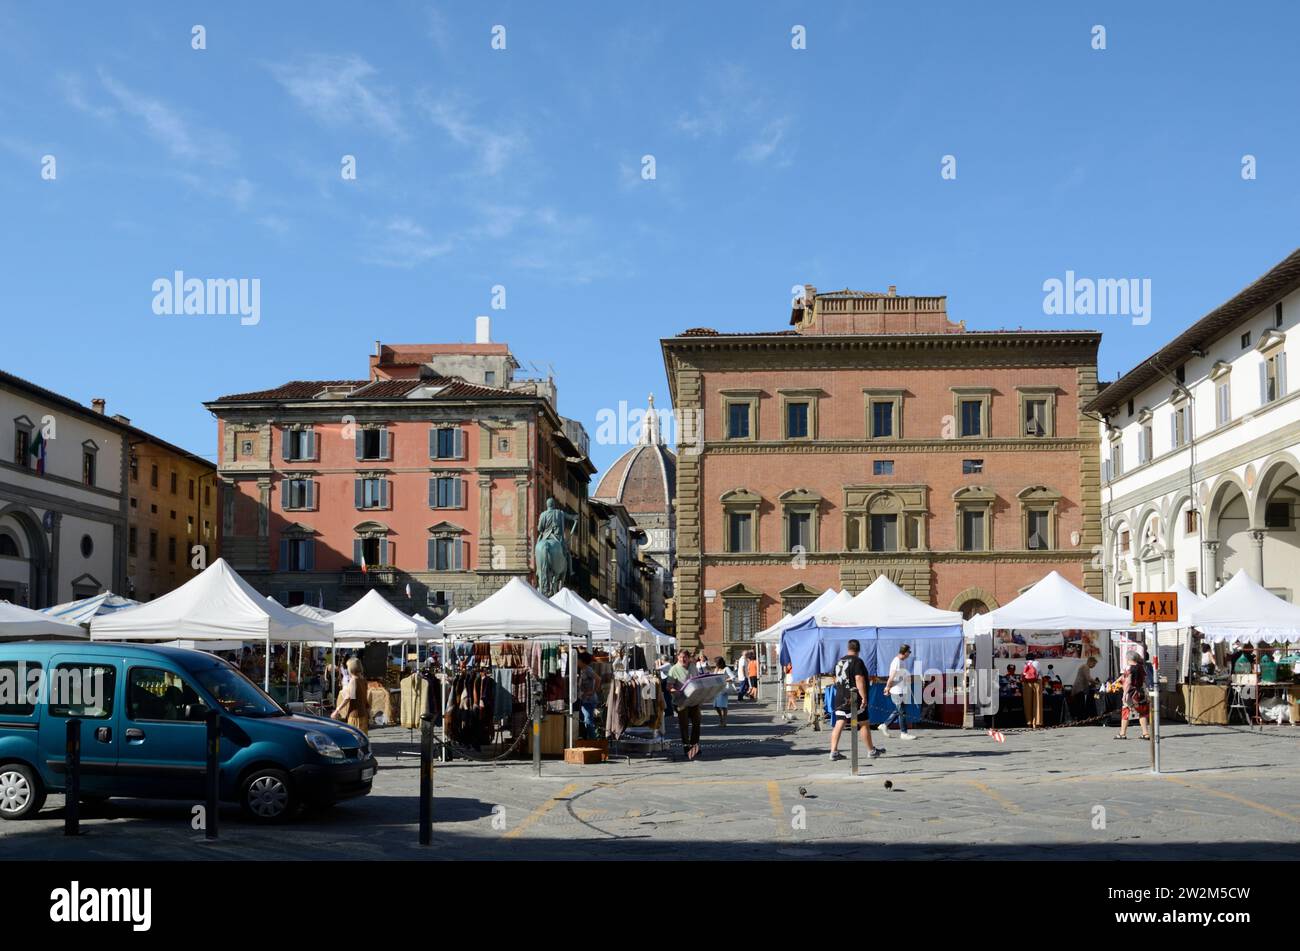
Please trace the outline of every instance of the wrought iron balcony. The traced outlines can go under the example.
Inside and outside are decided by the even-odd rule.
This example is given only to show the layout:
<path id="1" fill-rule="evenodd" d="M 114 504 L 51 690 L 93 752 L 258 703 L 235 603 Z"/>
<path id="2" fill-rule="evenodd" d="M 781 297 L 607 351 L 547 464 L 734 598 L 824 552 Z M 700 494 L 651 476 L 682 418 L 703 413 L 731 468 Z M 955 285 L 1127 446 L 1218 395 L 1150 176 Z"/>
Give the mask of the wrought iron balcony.
<path id="1" fill-rule="evenodd" d="M 371 568 L 364 572 L 359 569 L 342 571 L 341 584 L 345 587 L 391 587 L 397 583 L 397 569 L 377 567 Z"/>

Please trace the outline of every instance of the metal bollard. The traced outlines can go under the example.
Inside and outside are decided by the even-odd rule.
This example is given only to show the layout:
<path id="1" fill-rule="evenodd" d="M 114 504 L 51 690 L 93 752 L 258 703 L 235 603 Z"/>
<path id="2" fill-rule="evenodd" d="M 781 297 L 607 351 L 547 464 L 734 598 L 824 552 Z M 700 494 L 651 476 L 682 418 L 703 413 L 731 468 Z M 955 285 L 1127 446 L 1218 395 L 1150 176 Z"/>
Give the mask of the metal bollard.
<path id="1" fill-rule="evenodd" d="M 64 833 L 67 837 L 80 835 L 79 824 L 81 732 L 82 721 L 75 717 L 68 720 L 66 724 L 65 757 L 65 816 Z"/>
<path id="2" fill-rule="evenodd" d="M 205 714 L 206 734 L 206 760 L 205 769 L 206 805 L 205 839 L 214 840 L 218 838 L 219 830 L 219 779 L 220 715 L 216 710 L 210 710 Z"/>
<path id="3" fill-rule="evenodd" d="M 433 766 L 433 717 L 425 712 L 421 717 L 420 767 L 419 796 L 419 845 L 430 846 L 432 837 L 432 788 Z"/>

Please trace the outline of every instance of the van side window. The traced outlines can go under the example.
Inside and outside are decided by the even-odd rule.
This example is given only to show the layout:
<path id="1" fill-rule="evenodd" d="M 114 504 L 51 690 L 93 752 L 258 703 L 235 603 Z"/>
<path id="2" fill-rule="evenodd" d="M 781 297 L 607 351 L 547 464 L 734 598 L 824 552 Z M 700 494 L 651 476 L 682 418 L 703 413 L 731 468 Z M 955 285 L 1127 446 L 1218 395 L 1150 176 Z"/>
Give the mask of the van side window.
<path id="1" fill-rule="evenodd" d="M 201 721 L 203 717 L 201 711 L 202 701 L 192 687 L 175 673 L 157 668 L 132 667 L 128 676 L 127 705 L 128 718 L 133 721 Z"/>
<path id="2" fill-rule="evenodd" d="M 30 716 L 36 707 L 34 702 L 38 697 L 37 689 L 39 682 L 41 667 L 39 663 L 27 661 L 2 661 L 0 665 L 0 715 Z"/>
<path id="3" fill-rule="evenodd" d="M 50 715 L 57 717 L 80 717 L 92 719 L 106 719 L 112 716 L 117 669 L 111 666 L 88 663 L 57 664 L 49 676 L 47 685 Z"/>

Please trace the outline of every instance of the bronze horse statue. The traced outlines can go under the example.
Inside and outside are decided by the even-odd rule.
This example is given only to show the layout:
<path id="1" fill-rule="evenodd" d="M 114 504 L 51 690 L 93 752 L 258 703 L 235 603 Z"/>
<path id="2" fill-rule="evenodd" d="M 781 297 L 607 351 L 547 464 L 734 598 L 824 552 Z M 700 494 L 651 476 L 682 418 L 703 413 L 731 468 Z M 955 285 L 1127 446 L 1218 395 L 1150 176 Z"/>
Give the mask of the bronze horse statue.
<path id="1" fill-rule="evenodd" d="M 555 507 L 554 498 L 547 498 L 546 508 L 539 518 L 538 527 L 538 538 L 534 551 L 538 588 L 546 597 L 551 597 L 563 587 L 571 571 L 571 564 L 567 541 L 577 522 L 576 518 Z"/>

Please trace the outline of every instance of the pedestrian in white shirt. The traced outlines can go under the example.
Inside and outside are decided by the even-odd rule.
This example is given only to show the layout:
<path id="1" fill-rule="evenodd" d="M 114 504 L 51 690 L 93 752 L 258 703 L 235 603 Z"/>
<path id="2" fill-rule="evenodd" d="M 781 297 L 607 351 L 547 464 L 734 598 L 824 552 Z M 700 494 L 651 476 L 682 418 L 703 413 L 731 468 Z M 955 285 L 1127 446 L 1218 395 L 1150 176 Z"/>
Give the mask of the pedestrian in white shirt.
<path id="1" fill-rule="evenodd" d="M 877 728 L 887 735 L 889 726 L 897 721 L 900 728 L 900 739 L 905 740 L 915 739 L 907 730 L 905 705 L 909 697 L 911 677 L 907 664 L 910 658 L 910 646 L 905 644 L 900 647 L 899 653 L 891 662 L 884 690 L 894 704 L 895 709 L 888 719 Z"/>

